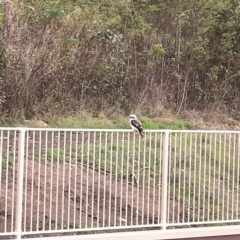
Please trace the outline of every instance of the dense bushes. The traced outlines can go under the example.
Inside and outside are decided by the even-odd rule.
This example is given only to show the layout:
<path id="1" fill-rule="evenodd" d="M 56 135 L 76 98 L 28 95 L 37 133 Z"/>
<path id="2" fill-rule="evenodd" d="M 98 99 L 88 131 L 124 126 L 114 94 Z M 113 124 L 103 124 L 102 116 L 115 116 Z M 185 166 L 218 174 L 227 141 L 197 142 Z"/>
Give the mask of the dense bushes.
<path id="1" fill-rule="evenodd" d="M 199 2 L 192 0 L 184 0 L 176 4 L 176 1 L 166 1 L 143 0 L 139 1 L 119 0 L 86 1 L 82 0 L 46 0 L 32 1 L 22 0 L 15 4 L 13 1 L 5 1 L 2 7 L 0 50 L 0 80 L 1 90 L 0 107 L 1 115 L 7 118 L 16 118 L 21 117 L 30 118 L 38 114 L 72 114 L 78 112 L 83 108 L 97 112 L 113 107 L 117 107 L 125 111 L 136 108 L 147 113 L 157 112 L 166 107 L 178 113 L 185 109 L 212 109 L 223 108 L 238 118 L 239 102 L 240 44 L 239 4 L 235 1 L 212 1 L 206 0 Z"/>

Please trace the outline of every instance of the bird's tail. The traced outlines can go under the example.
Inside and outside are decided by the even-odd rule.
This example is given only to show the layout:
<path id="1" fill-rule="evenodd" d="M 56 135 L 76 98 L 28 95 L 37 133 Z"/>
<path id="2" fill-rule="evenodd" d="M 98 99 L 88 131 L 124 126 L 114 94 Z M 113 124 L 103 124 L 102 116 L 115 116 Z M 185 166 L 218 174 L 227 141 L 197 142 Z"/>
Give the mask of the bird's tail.
<path id="1" fill-rule="evenodd" d="M 142 139 L 144 137 L 143 132 L 143 130 L 139 130 L 139 133 Z"/>

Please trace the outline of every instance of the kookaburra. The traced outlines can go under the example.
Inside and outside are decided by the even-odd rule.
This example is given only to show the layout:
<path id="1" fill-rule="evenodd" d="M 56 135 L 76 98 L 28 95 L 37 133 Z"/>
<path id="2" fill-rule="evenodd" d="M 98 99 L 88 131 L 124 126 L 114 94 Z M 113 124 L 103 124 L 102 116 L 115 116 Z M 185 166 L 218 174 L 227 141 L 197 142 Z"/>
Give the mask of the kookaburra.
<path id="1" fill-rule="evenodd" d="M 129 118 L 129 122 L 131 127 L 133 130 L 134 131 L 138 131 L 141 137 L 143 137 L 143 131 L 144 129 L 141 122 L 139 121 L 141 120 L 138 120 L 136 115 L 134 114 L 130 114 L 128 118 Z"/>

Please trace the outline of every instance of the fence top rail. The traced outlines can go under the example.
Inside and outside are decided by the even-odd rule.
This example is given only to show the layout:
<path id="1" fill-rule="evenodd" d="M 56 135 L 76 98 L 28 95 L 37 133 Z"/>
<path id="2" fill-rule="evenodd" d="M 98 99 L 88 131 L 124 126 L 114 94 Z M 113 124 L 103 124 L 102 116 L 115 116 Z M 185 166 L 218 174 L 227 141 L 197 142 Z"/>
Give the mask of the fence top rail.
<path id="1" fill-rule="evenodd" d="M 240 130 L 169 130 L 169 132 L 174 133 L 208 133 L 212 134 L 210 133 L 222 134 L 233 133 L 240 134 Z"/>
<path id="2" fill-rule="evenodd" d="M 65 131 L 74 132 L 122 132 L 126 133 L 133 132 L 132 129 L 107 129 L 87 128 L 54 128 L 28 127 L 0 127 L 0 131 L 23 131 L 21 130 L 30 131 L 44 131 L 67 132 Z M 187 130 L 180 130 L 162 129 L 144 129 L 144 132 L 149 133 L 167 133 L 165 132 L 172 133 L 202 133 L 229 134 L 233 133 L 237 134 L 240 134 L 240 130 L 193 130 L 195 129 Z"/>
<path id="3" fill-rule="evenodd" d="M 30 127 L 0 127 L 0 131 L 9 131 L 7 130 L 14 131 L 19 131 L 23 130 L 28 131 L 48 131 L 64 132 L 68 131 L 69 132 L 123 132 L 127 133 L 129 132 L 133 132 L 133 130 L 131 129 L 106 129 L 88 128 L 52 128 Z M 146 129 L 143 131 L 148 132 L 168 132 L 171 130 L 163 129 Z"/>

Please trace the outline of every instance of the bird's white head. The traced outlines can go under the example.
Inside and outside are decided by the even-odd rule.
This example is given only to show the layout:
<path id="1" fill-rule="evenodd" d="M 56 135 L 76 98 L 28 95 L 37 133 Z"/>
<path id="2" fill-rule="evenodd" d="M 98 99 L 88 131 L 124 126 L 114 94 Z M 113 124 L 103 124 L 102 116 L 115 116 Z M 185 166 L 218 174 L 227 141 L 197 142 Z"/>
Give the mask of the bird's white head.
<path id="1" fill-rule="evenodd" d="M 137 118 L 138 117 L 134 114 L 129 115 L 129 118 L 132 119 L 136 120 Z"/>

